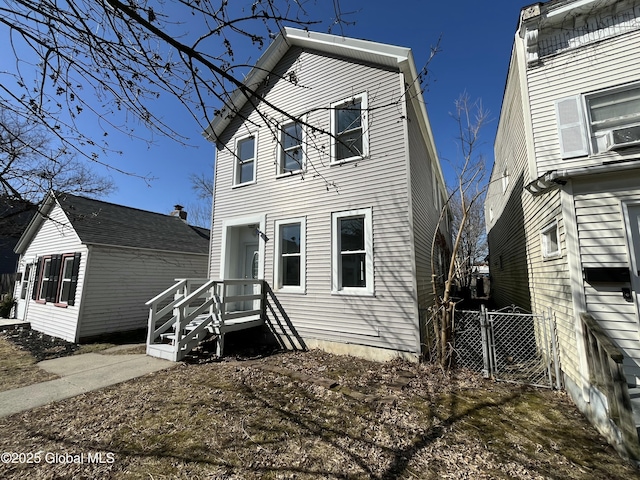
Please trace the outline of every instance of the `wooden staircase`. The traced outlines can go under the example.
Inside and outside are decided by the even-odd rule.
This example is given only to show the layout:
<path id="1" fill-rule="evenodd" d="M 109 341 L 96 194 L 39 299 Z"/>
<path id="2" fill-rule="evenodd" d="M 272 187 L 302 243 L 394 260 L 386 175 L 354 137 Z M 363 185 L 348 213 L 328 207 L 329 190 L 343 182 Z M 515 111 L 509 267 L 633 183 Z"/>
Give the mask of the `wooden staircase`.
<path id="1" fill-rule="evenodd" d="M 150 309 L 146 355 L 174 361 L 179 361 L 204 340 L 215 336 L 216 344 L 216 354 L 222 357 L 224 350 L 224 337 L 226 333 L 263 325 L 264 285 L 262 280 L 244 279 L 217 280 L 209 279 L 179 279 L 177 283 L 146 303 Z"/>

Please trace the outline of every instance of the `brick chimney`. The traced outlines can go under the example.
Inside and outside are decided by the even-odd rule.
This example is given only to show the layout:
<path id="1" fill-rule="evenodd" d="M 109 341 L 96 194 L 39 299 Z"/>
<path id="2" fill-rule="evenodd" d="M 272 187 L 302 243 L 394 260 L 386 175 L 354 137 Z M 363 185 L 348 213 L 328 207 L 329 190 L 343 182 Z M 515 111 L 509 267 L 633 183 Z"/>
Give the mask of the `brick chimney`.
<path id="1" fill-rule="evenodd" d="M 185 208 L 181 205 L 178 204 L 174 205 L 174 211 L 170 212 L 170 216 L 175 216 L 179 218 L 185 222 L 186 224 L 187 218 L 187 212 L 182 209 Z"/>

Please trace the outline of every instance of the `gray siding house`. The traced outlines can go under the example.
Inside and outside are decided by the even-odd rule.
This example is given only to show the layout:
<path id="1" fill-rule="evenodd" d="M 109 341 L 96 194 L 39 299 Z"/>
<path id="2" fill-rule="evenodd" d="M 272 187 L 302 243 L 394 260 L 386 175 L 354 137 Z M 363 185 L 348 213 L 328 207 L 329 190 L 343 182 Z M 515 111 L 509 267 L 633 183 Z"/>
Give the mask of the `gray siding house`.
<path id="1" fill-rule="evenodd" d="M 148 312 L 145 302 L 156 293 L 175 282 L 177 278 L 205 276 L 209 242 L 209 230 L 189 226 L 180 217 L 159 214 L 68 194 L 48 193 L 14 250 L 20 255 L 18 266 L 18 279 L 14 295 L 17 299 L 16 318 L 29 322 L 32 329 L 73 342 L 112 333 L 146 328 Z"/>
<path id="2" fill-rule="evenodd" d="M 264 280 L 272 293 L 264 310 L 266 327 L 281 341 L 377 359 L 396 357 L 418 358 L 424 341 L 421 324 L 433 299 L 431 249 L 445 195 L 444 183 L 411 49 L 285 27 L 247 76 L 243 83 L 258 92 L 260 99 L 237 91 L 229 104 L 212 122 L 205 134 L 216 146 L 214 209 L 208 276 L 220 279 L 255 278 Z M 439 226 L 444 239 L 450 238 L 447 224 Z M 441 254 L 449 247 L 445 239 Z"/>
<path id="3" fill-rule="evenodd" d="M 594 1 L 554 0 L 522 9 L 514 42 L 495 145 L 495 162 L 485 205 L 493 296 L 499 307 L 513 303 L 539 314 L 550 308 L 556 319 L 564 384 L 576 403 L 604 431 L 610 428 L 608 417 L 621 419 L 608 394 L 616 380 L 628 384 L 633 396 L 640 383 L 640 136 L 640 1 Z M 605 337 L 620 354 L 621 378 L 605 382 L 598 368 L 610 369 L 600 360 L 618 356 L 600 349 Z M 619 392 L 618 396 L 628 408 L 630 397 Z M 613 443 L 619 442 L 615 432 L 609 435 Z"/>

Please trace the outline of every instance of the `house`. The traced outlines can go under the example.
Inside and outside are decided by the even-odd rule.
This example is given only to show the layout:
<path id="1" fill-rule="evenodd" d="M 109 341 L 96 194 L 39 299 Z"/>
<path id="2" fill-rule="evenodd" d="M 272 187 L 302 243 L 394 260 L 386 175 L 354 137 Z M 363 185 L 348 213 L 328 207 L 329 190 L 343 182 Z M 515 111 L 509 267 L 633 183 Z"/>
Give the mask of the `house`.
<path id="1" fill-rule="evenodd" d="M 524 8 L 521 12 L 511 56 L 495 145 L 495 162 L 485 205 L 493 297 L 498 307 L 514 304 L 540 314 L 550 308 L 555 315 L 564 385 L 580 409 L 615 443 L 626 433 L 637 438 L 635 427 L 621 420 L 629 409 L 640 381 L 640 324 L 638 315 L 640 288 L 640 6 L 640 1 L 553 0 Z"/>
<path id="2" fill-rule="evenodd" d="M 426 339 L 421 328 L 433 299 L 431 259 L 432 245 L 445 196 L 444 182 L 411 51 L 405 48 L 285 27 L 244 79 L 244 86 L 259 94 L 248 99 L 246 88 L 237 91 L 204 133 L 216 146 L 214 209 L 208 275 L 230 288 L 237 279 L 257 279 L 253 285 L 237 285 L 226 295 L 259 295 L 260 282 L 266 304 L 261 307 L 264 331 L 288 347 L 308 347 L 378 359 L 400 356 L 416 360 Z M 440 266 L 449 244 L 449 229 L 443 221 L 436 245 L 435 264 Z M 227 305 L 227 312 L 241 310 L 237 300 L 230 308 L 222 295 L 219 300 Z"/>
<path id="3" fill-rule="evenodd" d="M 206 275 L 209 239 L 208 230 L 190 226 L 185 221 L 185 212 L 178 209 L 173 216 L 155 213 L 68 194 L 56 194 L 52 192 L 47 195 L 16 245 L 15 251 L 19 254 L 18 271 L 19 278 L 14 294 L 18 302 L 16 309 L 17 318 L 30 322 L 32 329 L 69 341 L 76 342 L 106 334 L 146 328 L 148 311 L 145 302 L 158 291 L 174 283 L 177 278 L 200 276 Z"/>

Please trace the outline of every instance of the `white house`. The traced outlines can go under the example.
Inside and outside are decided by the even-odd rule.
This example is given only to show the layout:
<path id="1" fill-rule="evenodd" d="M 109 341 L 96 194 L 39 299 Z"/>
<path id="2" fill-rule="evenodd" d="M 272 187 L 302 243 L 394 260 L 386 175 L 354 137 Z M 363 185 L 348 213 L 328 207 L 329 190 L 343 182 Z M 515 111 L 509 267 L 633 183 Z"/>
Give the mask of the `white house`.
<path id="1" fill-rule="evenodd" d="M 400 355 L 417 359 L 423 342 L 421 324 L 432 301 L 431 248 L 445 194 L 444 183 L 411 49 L 373 42 L 286 28 L 264 53 L 243 82 L 261 96 L 250 101 L 244 93 L 236 92 L 227 108 L 214 119 L 204 135 L 216 144 L 214 216 L 209 271 L 210 278 L 257 278 L 266 280 L 280 309 L 266 308 L 266 322 L 277 337 L 300 340 L 307 346 L 377 358 Z M 449 238 L 448 228 L 443 223 L 441 237 Z"/>
<path id="2" fill-rule="evenodd" d="M 109 333 L 129 331 L 146 327 L 148 312 L 145 302 L 158 291 L 174 283 L 175 279 L 206 275 L 209 235 L 208 230 L 190 226 L 180 217 L 149 212 L 68 194 L 47 194 L 14 250 L 20 255 L 15 296 L 18 300 L 16 318 L 30 322 L 32 329 L 70 341 L 75 342 Z M 184 217 L 184 211 L 174 212 Z"/>
<path id="3" fill-rule="evenodd" d="M 445 195 L 444 183 L 411 49 L 285 27 L 244 79 L 244 85 L 256 93 L 248 99 L 247 90 L 234 92 L 229 103 L 211 123 L 204 135 L 217 146 L 209 278 L 228 289 L 215 301 L 224 303 L 225 313 L 216 322 L 222 325 L 228 313 L 235 322 L 241 308 L 240 294 L 249 295 L 262 284 L 265 304 L 255 311 L 267 325 L 262 327 L 286 346 L 305 346 L 379 359 L 401 356 L 417 360 L 425 339 L 421 327 L 433 300 L 431 259 L 432 245 Z M 443 222 L 436 244 L 435 264 L 439 267 L 448 246 L 448 227 Z M 237 279 L 255 279 L 254 287 L 237 285 Z M 150 335 L 156 339 L 171 321 Z M 151 329 L 163 322 L 152 320 Z"/>
<path id="4" fill-rule="evenodd" d="M 493 296 L 499 307 L 513 303 L 541 314 L 551 307 L 556 319 L 564 384 L 577 404 L 616 445 L 626 429 L 631 437 L 636 434 L 632 419 L 624 418 L 640 384 L 640 150 L 640 3 L 636 0 L 554 0 L 522 9 L 514 42 L 495 145 L 495 162 L 485 207 L 486 211 Z"/>

